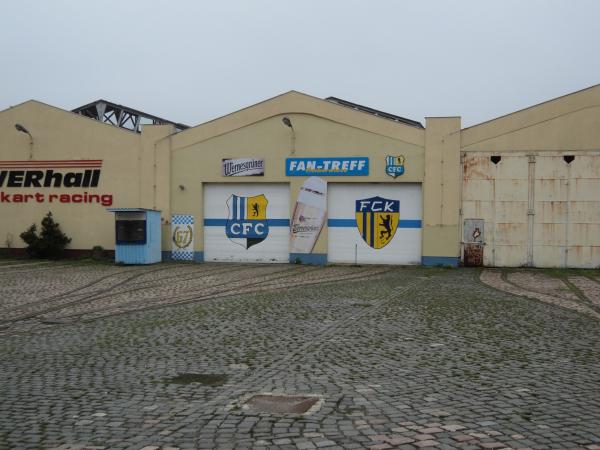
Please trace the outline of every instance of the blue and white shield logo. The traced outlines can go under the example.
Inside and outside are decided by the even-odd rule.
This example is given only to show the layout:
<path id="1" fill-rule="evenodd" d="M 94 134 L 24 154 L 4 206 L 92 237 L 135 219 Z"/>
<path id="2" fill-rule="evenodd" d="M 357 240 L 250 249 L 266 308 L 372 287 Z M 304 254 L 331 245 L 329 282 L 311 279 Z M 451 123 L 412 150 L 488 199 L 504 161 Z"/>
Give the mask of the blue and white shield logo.
<path id="1" fill-rule="evenodd" d="M 403 174 L 405 170 L 404 166 L 405 158 L 403 155 L 395 156 L 391 156 L 387 155 L 386 158 L 386 166 L 385 170 L 386 174 L 395 178 Z"/>
<path id="2" fill-rule="evenodd" d="M 266 213 L 268 202 L 267 198 L 262 194 L 261 195 L 250 197 L 244 197 L 235 195 L 231 195 L 227 201 L 229 214 L 225 229 L 226 235 L 231 241 L 247 249 L 265 240 L 268 236 L 269 230 Z"/>

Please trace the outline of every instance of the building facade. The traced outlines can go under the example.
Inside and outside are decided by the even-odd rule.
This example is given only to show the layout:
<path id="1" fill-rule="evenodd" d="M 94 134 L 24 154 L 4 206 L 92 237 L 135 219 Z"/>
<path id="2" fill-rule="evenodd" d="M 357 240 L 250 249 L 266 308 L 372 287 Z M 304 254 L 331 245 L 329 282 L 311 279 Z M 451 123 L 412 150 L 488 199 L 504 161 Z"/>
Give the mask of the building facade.
<path id="1" fill-rule="evenodd" d="M 94 246 L 115 249 L 115 223 L 107 208 L 143 208 L 161 211 L 163 258 L 200 261 L 458 265 L 561 267 L 600 267 L 600 86 L 596 86 L 462 130 L 459 117 L 430 117 L 424 124 L 331 98 L 324 100 L 293 91 L 194 127 L 186 128 L 179 124 L 139 125 L 129 130 L 31 100 L 0 112 L 0 248 L 23 249 L 19 234 L 50 211 L 72 239 L 70 249 L 88 251 Z"/>

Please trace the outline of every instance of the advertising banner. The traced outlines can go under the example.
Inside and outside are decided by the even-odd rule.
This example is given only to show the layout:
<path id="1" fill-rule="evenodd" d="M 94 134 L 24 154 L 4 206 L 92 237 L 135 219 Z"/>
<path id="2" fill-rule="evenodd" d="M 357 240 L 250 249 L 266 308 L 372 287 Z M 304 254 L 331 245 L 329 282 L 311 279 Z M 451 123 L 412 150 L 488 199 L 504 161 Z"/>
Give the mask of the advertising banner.
<path id="1" fill-rule="evenodd" d="M 293 213 L 290 234 L 290 253 L 311 253 L 321 231 L 326 219 L 327 209 L 327 182 L 319 177 L 311 177 L 304 182 L 299 192 L 297 201 Z"/>
<path id="2" fill-rule="evenodd" d="M 185 260 L 192 261 L 194 258 L 194 217 L 191 215 L 172 215 L 171 228 L 172 247 L 171 258 L 174 260 Z"/>
<path id="3" fill-rule="evenodd" d="M 369 157 L 336 157 L 332 158 L 286 158 L 286 176 L 367 176 L 369 173 Z"/>
<path id="4" fill-rule="evenodd" d="M 222 159 L 222 176 L 264 176 L 264 158 L 238 158 L 236 159 Z"/>

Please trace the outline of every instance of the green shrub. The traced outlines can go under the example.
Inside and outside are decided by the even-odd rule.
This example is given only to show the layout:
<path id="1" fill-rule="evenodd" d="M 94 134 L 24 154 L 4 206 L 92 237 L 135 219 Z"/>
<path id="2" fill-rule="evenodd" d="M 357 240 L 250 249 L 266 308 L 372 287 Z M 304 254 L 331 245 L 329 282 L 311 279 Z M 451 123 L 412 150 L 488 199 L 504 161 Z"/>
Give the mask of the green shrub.
<path id="1" fill-rule="evenodd" d="M 65 235 L 60 229 L 59 223 L 55 222 L 51 212 L 50 212 L 42 219 L 41 226 L 41 231 L 38 235 L 36 223 L 32 224 L 26 231 L 20 234 L 21 239 L 27 244 L 27 252 L 31 257 L 40 258 L 48 258 L 57 259 L 63 257 L 65 247 L 71 242 L 71 238 Z"/>
<path id="2" fill-rule="evenodd" d="M 100 260 L 104 258 L 104 249 L 103 247 L 99 245 L 95 245 L 92 249 L 91 254 L 92 259 L 96 260 Z"/>

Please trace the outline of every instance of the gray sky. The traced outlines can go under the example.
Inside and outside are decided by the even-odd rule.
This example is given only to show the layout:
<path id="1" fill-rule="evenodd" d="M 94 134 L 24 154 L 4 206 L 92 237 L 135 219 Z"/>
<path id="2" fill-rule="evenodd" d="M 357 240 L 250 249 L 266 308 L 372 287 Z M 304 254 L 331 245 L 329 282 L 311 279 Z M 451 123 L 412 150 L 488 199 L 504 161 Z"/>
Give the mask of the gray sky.
<path id="1" fill-rule="evenodd" d="M 0 110 L 33 98 L 68 110 L 102 98 L 175 121 L 195 125 L 293 89 L 319 97 L 334 96 L 420 121 L 426 116 L 461 115 L 466 127 L 600 82 L 600 0 L 405 1 L 307 0 L 158 1 L 124 0 L 83 1 L 79 0 L 21 0 L 3 2 L 0 18 Z"/>

